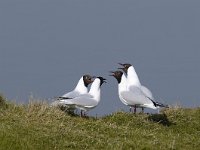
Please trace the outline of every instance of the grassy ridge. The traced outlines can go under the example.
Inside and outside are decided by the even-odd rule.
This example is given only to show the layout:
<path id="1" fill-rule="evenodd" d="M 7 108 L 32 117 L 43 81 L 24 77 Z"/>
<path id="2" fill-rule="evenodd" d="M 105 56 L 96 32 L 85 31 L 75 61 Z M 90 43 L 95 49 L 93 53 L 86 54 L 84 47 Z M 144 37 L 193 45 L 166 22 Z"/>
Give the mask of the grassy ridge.
<path id="1" fill-rule="evenodd" d="M 200 141 L 200 108 L 192 109 L 184 109 L 180 108 L 164 110 L 162 114 L 146 115 L 148 114 L 138 114 L 136 115 L 123 112 L 119 112 L 98 119 L 92 118 L 87 118 L 73 117 L 56 108 L 52 108 L 43 102 L 36 102 L 25 105 L 8 104 L 3 101 L 4 97 L 0 96 L 0 149 L 12 150 L 15 149 L 68 149 L 163 149 L 199 149 Z"/>

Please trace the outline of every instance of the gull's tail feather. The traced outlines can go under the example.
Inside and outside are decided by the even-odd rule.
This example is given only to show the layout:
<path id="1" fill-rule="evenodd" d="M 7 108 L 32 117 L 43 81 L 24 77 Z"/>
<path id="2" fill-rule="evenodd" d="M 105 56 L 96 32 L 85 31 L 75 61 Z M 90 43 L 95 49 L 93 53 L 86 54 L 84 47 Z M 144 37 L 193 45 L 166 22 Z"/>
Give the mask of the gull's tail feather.
<path id="1" fill-rule="evenodd" d="M 152 102 L 153 103 L 155 107 L 160 107 L 169 108 L 169 106 L 155 101 L 148 97 Z"/>
<path id="2" fill-rule="evenodd" d="M 62 100 L 71 99 L 73 98 L 67 97 L 57 97 L 57 100 Z"/>
<path id="3" fill-rule="evenodd" d="M 156 102 L 156 106 L 167 108 L 169 108 L 169 106 L 158 102 Z"/>

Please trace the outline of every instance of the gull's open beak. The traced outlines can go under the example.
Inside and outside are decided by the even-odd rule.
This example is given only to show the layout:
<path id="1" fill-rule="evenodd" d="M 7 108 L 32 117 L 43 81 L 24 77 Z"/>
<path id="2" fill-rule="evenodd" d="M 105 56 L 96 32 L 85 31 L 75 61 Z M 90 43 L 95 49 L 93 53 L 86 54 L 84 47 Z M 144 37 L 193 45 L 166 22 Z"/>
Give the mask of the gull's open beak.
<path id="1" fill-rule="evenodd" d="M 118 63 L 119 65 L 124 66 L 124 64 L 120 63 Z"/>
<path id="2" fill-rule="evenodd" d="M 119 69 L 126 73 L 126 69 L 121 67 L 122 68 L 117 68 Z"/>
<path id="3" fill-rule="evenodd" d="M 126 74 L 127 74 L 127 71 L 125 67 L 123 68 L 121 67 L 117 68 L 121 70 Z"/>
<path id="4" fill-rule="evenodd" d="M 107 83 L 106 80 L 108 79 L 103 78 L 103 82 L 106 83 Z"/>
<path id="5" fill-rule="evenodd" d="M 123 70 L 125 68 L 120 67 L 117 69 Z"/>

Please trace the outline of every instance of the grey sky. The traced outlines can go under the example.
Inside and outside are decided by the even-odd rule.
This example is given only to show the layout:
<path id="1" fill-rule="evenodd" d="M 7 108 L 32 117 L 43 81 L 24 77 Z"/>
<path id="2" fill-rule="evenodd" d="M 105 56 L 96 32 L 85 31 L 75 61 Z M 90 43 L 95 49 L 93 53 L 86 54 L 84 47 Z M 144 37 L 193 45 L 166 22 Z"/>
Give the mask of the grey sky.
<path id="1" fill-rule="evenodd" d="M 113 70 L 118 67 L 117 62 L 127 62 L 133 64 L 137 72 L 142 83 L 151 89 L 154 95 L 159 101 L 171 104 L 179 103 L 184 106 L 190 107 L 200 105 L 199 87 L 200 81 L 200 49 L 200 2 L 192 0 L 159 0 L 155 1 L 143 0 L 132 1 L 121 0 L 103 1 L 59 0 L 55 1 L 51 0 L 37 0 L 31 1 L 23 0 L 13 1 L 2 0 L 0 3 L 0 66 L 1 70 L 0 77 L 0 92 L 10 99 L 14 99 L 22 102 L 26 101 L 31 93 L 37 97 L 42 98 L 51 98 L 55 96 L 61 95 L 73 88 L 81 76 L 86 73 L 97 75 L 101 75 L 108 79 L 108 83 L 102 87 L 102 98 L 98 107 L 92 110 L 91 114 L 104 114 L 113 112 L 122 108 L 127 110 L 127 107 L 123 106 L 118 98 L 117 91 L 117 83 L 114 78 L 108 76 L 108 71 Z"/>

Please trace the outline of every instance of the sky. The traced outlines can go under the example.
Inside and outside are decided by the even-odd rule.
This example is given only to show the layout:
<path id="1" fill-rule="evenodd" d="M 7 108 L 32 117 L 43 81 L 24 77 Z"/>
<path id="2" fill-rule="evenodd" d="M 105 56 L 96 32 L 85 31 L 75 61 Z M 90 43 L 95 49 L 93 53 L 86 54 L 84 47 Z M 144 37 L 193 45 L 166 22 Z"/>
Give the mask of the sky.
<path id="1" fill-rule="evenodd" d="M 98 106 L 89 112 L 89 115 L 97 114 L 102 115 L 113 113 L 122 109 L 128 112 L 128 107 L 124 106 L 119 100 L 118 95 L 117 81 L 108 75 L 110 70 L 115 70 L 119 67 L 117 63 L 130 63 L 134 66 L 142 84 L 148 87 L 152 92 L 157 101 L 172 105 L 180 105 L 184 107 L 195 107 L 200 106 L 199 86 L 200 82 L 200 49 L 200 2 L 196 0 L 134 0 L 104 0 L 100 1 L 92 0 L 36 0 L 32 1 L 22 0 L 0 0 L 0 92 L 10 100 L 22 103 L 27 103 L 31 94 L 38 99 L 51 99 L 72 90 L 76 85 L 80 77 L 85 74 L 107 77 L 107 84 L 103 85 L 101 89 L 101 100 Z"/>

